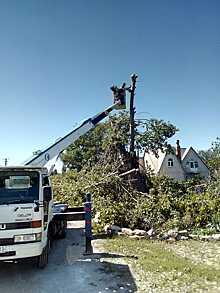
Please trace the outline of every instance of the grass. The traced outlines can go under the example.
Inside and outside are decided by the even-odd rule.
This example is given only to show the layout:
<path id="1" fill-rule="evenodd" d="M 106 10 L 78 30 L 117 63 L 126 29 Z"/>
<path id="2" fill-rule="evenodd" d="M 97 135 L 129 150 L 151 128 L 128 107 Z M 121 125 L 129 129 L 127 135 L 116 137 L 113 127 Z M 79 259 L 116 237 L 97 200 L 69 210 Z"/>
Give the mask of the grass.
<path id="1" fill-rule="evenodd" d="M 135 240 L 124 237 L 118 237 L 106 240 L 104 243 L 104 248 L 110 252 L 121 253 L 126 256 L 135 255 L 137 259 L 128 257 L 126 260 L 134 270 L 139 287 L 139 292 L 145 292 L 151 290 L 155 292 L 220 292 L 220 265 L 218 261 L 220 255 L 218 255 L 216 260 L 216 253 L 219 254 L 220 248 L 220 244 L 213 243 L 206 243 L 191 241 L 179 242 L 175 244 L 172 244 L 164 242 L 144 240 Z M 204 262 L 204 258 L 200 257 L 205 250 L 207 250 L 207 256 Z M 211 262 L 208 261 L 210 257 Z"/>

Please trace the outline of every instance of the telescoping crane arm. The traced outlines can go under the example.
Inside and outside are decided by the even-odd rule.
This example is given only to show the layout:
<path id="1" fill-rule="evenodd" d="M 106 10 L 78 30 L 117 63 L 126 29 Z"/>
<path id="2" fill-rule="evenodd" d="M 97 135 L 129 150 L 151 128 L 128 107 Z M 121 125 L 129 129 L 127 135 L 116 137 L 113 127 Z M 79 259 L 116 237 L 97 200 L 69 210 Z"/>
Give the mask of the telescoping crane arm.
<path id="1" fill-rule="evenodd" d="M 113 92 L 114 96 L 114 104 L 106 109 L 102 112 L 88 119 L 69 133 L 57 141 L 46 149 L 38 153 L 24 163 L 25 166 L 31 166 L 44 167 L 48 162 L 54 158 L 59 156 L 67 147 L 73 143 L 83 135 L 93 128 L 101 121 L 108 116 L 111 111 L 121 109 L 126 109 L 125 93 L 125 89 L 124 92 L 122 90 L 118 95 Z"/>

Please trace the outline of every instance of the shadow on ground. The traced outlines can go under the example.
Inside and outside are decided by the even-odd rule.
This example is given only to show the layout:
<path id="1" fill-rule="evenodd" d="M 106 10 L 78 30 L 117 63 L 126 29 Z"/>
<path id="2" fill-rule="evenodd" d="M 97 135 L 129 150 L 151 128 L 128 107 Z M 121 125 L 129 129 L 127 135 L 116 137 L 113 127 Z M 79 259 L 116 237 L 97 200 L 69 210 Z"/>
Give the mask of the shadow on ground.
<path id="1" fill-rule="evenodd" d="M 137 292 L 137 288 L 134 280 L 128 265 L 120 263 L 122 255 L 103 253 L 96 253 L 90 256 L 84 256 L 85 246 L 84 232 L 82 228 L 68 228 L 67 239 L 56 241 L 50 255 L 48 267 L 43 270 L 37 269 L 33 262 L 29 261 L 18 263 L 0 263 L 0 292 L 9 293 L 45 293 L 49 292 L 56 293 L 65 293 L 69 292 L 82 293 L 121 292 Z M 117 263 L 110 262 L 112 258 L 117 259 Z"/>

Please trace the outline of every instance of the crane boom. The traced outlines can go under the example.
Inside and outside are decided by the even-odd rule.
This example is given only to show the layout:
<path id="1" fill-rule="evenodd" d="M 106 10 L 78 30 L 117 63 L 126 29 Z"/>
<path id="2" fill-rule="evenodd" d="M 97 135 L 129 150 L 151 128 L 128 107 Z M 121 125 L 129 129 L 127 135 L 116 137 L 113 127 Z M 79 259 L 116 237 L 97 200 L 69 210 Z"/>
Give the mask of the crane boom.
<path id="1" fill-rule="evenodd" d="M 117 109 L 120 105 L 120 101 L 117 101 L 117 102 L 103 111 L 94 116 L 93 117 L 86 120 L 79 126 L 60 139 L 44 150 L 36 154 L 31 158 L 27 160 L 24 164 L 26 166 L 31 166 L 44 167 L 48 162 L 54 158 L 59 156 L 67 147 L 73 143 L 80 137 L 96 126 L 100 121 L 107 117 L 112 110 Z"/>

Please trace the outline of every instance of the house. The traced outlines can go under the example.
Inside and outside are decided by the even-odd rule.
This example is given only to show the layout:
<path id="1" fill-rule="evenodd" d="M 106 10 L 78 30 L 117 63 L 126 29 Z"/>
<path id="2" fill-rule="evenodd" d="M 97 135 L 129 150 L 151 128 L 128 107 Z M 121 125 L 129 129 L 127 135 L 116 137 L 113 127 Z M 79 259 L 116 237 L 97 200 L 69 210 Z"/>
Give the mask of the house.
<path id="1" fill-rule="evenodd" d="M 144 160 L 144 164 L 145 168 L 149 167 L 156 175 L 164 175 L 178 180 L 182 180 L 186 179 L 191 178 L 196 175 L 199 175 L 204 178 L 208 179 L 210 175 L 210 171 L 205 163 L 198 154 L 192 147 L 186 148 L 180 148 L 180 144 L 178 139 L 176 147 L 177 148 L 173 147 L 173 153 L 158 152 L 158 158 L 152 153 L 145 152 L 143 160 Z"/>

